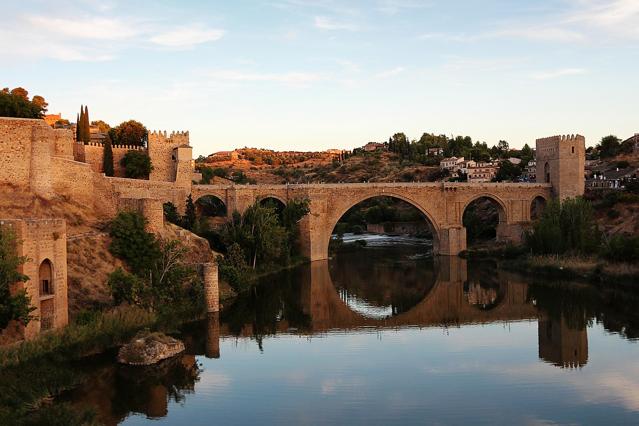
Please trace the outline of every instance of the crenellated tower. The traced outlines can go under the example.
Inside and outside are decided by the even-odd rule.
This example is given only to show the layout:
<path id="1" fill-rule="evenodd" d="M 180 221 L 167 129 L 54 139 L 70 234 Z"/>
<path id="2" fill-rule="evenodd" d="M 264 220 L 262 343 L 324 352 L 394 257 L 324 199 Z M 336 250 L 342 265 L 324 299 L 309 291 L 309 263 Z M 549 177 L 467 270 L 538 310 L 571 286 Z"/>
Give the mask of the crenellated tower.
<path id="1" fill-rule="evenodd" d="M 536 182 L 541 183 L 551 183 L 553 196 L 561 200 L 583 195 L 585 186 L 584 176 L 585 170 L 585 138 L 580 135 L 564 135 L 536 139 L 536 161 L 537 173 Z"/>
<path id="2" fill-rule="evenodd" d="M 186 187 L 190 186 L 192 177 L 192 148 L 189 143 L 189 131 L 173 132 L 167 136 L 167 131 L 153 131 L 148 133 L 148 151 L 153 167 L 150 178 L 153 181 L 176 182 L 177 186 Z"/>

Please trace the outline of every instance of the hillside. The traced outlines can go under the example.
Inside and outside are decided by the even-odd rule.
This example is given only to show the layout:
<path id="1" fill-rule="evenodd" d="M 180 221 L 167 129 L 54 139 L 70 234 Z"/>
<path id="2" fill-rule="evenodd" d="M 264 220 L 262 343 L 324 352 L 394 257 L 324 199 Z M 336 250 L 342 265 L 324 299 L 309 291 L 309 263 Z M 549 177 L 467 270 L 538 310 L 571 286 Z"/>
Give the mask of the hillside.
<path id="1" fill-rule="evenodd" d="M 242 173 L 248 180 L 243 183 L 272 184 L 295 183 L 382 182 L 392 182 L 433 181 L 440 178 L 438 165 L 428 166 L 410 162 L 400 162 L 399 155 L 387 151 L 365 152 L 354 155 L 340 155 L 323 152 L 303 153 L 279 152 L 249 149 L 237 150 L 240 155 L 236 158 L 217 159 L 214 154 L 197 165 L 213 168 L 216 175 L 235 180 Z"/>

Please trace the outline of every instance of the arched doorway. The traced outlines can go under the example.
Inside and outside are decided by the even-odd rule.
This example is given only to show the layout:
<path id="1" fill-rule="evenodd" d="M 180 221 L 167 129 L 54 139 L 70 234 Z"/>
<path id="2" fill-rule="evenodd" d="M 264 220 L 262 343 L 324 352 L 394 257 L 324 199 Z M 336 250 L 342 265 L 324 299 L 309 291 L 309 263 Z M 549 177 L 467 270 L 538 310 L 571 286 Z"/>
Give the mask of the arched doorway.
<path id="1" fill-rule="evenodd" d="M 380 319 L 392 317 L 408 311 L 420 302 L 431 290 L 435 281 L 433 256 L 434 247 L 437 243 L 437 233 L 429 218 L 420 208 L 408 201 L 394 196 L 381 195 L 366 198 L 355 203 L 338 219 L 333 229 L 329 246 L 329 271 L 332 283 L 341 300 L 353 311 L 369 319 Z"/>
<path id="2" fill-rule="evenodd" d="M 499 229 L 499 225 L 506 222 L 506 213 L 505 208 L 502 202 L 492 196 L 484 195 L 471 200 L 464 208 L 462 218 L 462 223 L 466 229 L 467 241 L 467 247 L 498 240 Z"/>
<path id="3" fill-rule="evenodd" d="M 531 220 L 536 220 L 540 218 L 542 213 L 546 206 L 546 199 L 541 196 L 537 196 L 532 200 L 530 208 L 530 216 Z"/>
<path id="4" fill-rule="evenodd" d="M 39 267 L 38 274 L 40 308 L 39 313 L 41 330 L 47 330 L 53 328 L 55 310 L 54 301 L 55 283 L 54 281 L 53 266 L 49 259 L 44 259 Z"/>

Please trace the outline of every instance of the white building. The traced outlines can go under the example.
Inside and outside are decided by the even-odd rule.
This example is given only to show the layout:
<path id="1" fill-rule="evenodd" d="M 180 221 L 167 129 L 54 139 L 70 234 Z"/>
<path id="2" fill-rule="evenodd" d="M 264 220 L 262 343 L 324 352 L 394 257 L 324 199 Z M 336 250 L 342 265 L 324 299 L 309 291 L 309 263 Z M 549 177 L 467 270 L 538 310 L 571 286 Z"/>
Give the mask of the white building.
<path id="1" fill-rule="evenodd" d="M 440 169 L 446 169 L 450 171 L 451 172 L 456 172 L 461 168 L 464 163 L 464 157 L 451 157 L 449 158 L 445 158 L 440 161 Z"/>

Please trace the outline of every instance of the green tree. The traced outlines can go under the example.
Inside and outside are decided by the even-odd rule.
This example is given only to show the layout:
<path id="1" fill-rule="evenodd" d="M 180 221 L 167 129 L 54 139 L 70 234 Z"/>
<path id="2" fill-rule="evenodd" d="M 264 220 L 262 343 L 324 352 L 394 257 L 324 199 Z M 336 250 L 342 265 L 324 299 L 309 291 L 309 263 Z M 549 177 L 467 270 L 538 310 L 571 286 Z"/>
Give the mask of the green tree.
<path id="1" fill-rule="evenodd" d="M 512 163 L 507 160 L 505 160 L 500 163 L 500 166 L 497 172 L 495 177 L 495 181 L 499 182 L 506 181 L 516 181 L 518 177 L 522 175 L 522 170 L 520 166 Z"/>
<path id="2" fill-rule="evenodd" d="M 186 200 L 186 204 L 185 213 L 182 218 L 181 223 L 182 227 L 188 230 L 193 230 L 195 226 L 197 221 L 197 217 L 195 205 L 192 198 L 192 194 L 189 194 Z"/>
<path id="3" fill-rule="evenodd" d="M 120 124 L 116 127 L 112 129 L 111 136 L 115 144 L 119 145 L 142 146 L 146 146 L 148 139 L 148 129 L 141 123 L 134 120 L 130 120 Z"/>
<path id="4" fill-rule="evenodd" d="M 617 137 L 613 135 L 609 135 L 602 138 L 600 142 L 597 147 L 599 151 L 602 158 L 607 158 L 616 156 L 619 152 L 621 146 L 620 142 L 621 140 Z"/>
<path id="5" fill-rule="evenodd" d="M 182 222 L 176 206 L 171 202 L 167 202 L 163 204 L 164 218 L 169 222 L 178 225 Z"/>
<path id="6" fill-rule="evenodd" d="M 137 179 L 148 179 L 149 175 L 153 169 L 149 155 L 146 152 L 142 151 L 131 150 L 126 153 L 122 159 L 120 164 L 125 170 L 125 177 Z"/>
<path id="7" fill-rule="evenodd" d="M 7 87 L 0 92 L 0 116 L 22 118 L 33 118 L 35 119 L 42 118 L 46 110 L 46 102 L 44 102 L 44 98 L 37 96 L 37 100 L 35 103 L 28 98 L 27 91 L 21 88 L 17 88 L 10 91 Z"/>
<path id="8" fill-rule="evenodd" d="M 114 176 L 114 169 L 113 154 L 111 142 L 110 138 L 107 133 L 104 144 L 103 159 L 103 169 L 106 176 Z"/>
<path id="9" fill-rule="evenodd" d="M 152 269 L 154 263 L 160 256 L 160 250 L 158 242 L 154 235 L 145 230 L 146 222 L 145 218 L 140 214 L 136 212 L 123 211 L 119 213 L 112 221 L 110 225 L 110 230 L 111 242 L 109 248 L 110 252 L 115 256 L 124 260 L 134 273 L 139 276 L 144 276 L 148 271 Z"/>
<path id="10" fill-rule="evenodd" d="M 110 125 L 102 120 L 98 120 L 94 121 L 91 121 L 90 125 L 97 126 L 100 132 L 103 133 L 108 133 L 111 128 Z"/>
<path id="11" fill-rule="evenodd" d="M 26 257 L 18 256 L 16 252 L 16 240 L 15 235 L 12 229 L 4 226 L 0 226 L 0 330 L 4 329 L 12 320 L 18 321 L 25 325 L 32 319 L 30 314 L 35 308 L 31 307 L 30 299 L 24 290 L 12 294 L 11 288 L 15 283 L 26 282 L 29 278 L 18 271 L 19 267 L 27 261 Z"/>
<path id="12" fill-rule="evenodd" d="M 526 236 L 526 243 L 532 252 L 538 254 L 563 254 L 568 253 L 582 255 L 594 253 L 598 249 L 600 241 L 600 233 L 597 227 L 591 203 L 580 197 L 572 199 L 567 199 L 560 203 L 558 200 L 551 201 L 545 208 L 539 220 L 533 225 L 533 229 Z"/>

